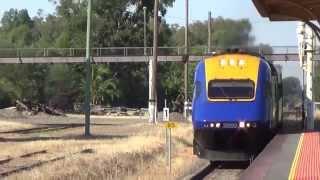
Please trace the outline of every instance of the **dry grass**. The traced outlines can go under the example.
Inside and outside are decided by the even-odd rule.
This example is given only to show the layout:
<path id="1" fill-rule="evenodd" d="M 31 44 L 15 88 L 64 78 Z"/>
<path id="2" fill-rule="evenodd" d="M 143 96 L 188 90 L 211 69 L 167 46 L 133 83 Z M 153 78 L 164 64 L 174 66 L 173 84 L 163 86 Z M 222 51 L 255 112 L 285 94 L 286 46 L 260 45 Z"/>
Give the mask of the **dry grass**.
<path id="1" fill-rule="evenodd" d="M 172 131 L 173 143 L 172 166 L 172 170 L 170 175 L 166 166 L 165 167 L 166 159 L 165 154 L 163 153 L 152 161 L 146 169 L 141 168 L 139 172 L 131 176 L 127 177 L 127 179 L 137 179 L 141 180 L 158 179 L 181 179 L 186 173 L 190 173 L 190 171 L 197 167 L 196 166 L 204 162 L 192 155 L 192 143 L 193 135 L 192 126 L 184 124 L 185 125 L 180 125 L 180 127 Z"/>
<path id="2" fill-rule="evenodd" d="M 66 159 L 42 166 L 31 170 L 18 173 L 8 177 L 7 179 L 29 179 L 33 180 L 42 179 L 131 179 L 168 179 L 168 175 L 165 163 L 165 155 L 164 151 L 165 145 L 165 130 L 162 125 L 155 126 L 147 125 L 140 125 L 142 130 L 132 136 L 125 138 L 104 139 L 96 140 L 58 140 L 36 141 L 16 143 L 12 144 L 8 143 L 0 143 L 3 148 L 0 149 L 0 156 L 8 156 L 15 157 L 25 153 L 42 150 L 48 150 L 48 154 L 41 156 L 41 158 L 48 159 L 59 156 L 66 156 Z M 195 161 L 195 157 L 192 156 L 192 129 L 191 124 L 180 124 L 178 128 L 173 130 L 172 134 L 173 138 L 173 156 L 172 165 L 173 169 L 171 178 L 177 178 L 182 176 Z M 84 149 L 93 149 L 95 153 L 87 154 L 71 154 L 82 151 Z"/>
<path id="3" fill-rule="evenodd" d="M 14 131 L 15 130 L 22 129 L 33 128 L 34 126 L 30 124 L 21 123 L 13 122 L 6 121 L 0 120 L 0 132 Z"/>

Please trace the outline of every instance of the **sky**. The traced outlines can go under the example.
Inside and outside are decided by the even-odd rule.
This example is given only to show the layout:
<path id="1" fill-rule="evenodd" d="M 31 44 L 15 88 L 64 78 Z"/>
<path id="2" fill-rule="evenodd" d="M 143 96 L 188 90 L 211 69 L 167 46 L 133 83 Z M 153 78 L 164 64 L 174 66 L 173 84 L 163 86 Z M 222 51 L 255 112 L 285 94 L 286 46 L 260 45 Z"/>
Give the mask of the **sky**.
<path id="1" fill-rule="evenodd" d="M 55 10 L 55 8 L 52 3 L 49 3 L 48 0 L 2 0 L 3 2 L 1 3 L 0 10 L 0 15 L 2 18 L 3 13 L 11 8 L 20 9 L 27 9 L 29 12 L 30 16 L 36 16 L 37 14 L 38 9 L 42 9 L 44 10 L 44 14 L 53 13 Z"/>

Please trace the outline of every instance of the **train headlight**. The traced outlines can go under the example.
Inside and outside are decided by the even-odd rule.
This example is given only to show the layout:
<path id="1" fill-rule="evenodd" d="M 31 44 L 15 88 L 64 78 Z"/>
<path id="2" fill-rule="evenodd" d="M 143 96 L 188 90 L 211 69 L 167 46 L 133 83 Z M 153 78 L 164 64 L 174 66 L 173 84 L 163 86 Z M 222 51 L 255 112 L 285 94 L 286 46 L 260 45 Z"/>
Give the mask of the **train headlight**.
<path id="1" fill-rule="evenodd" d="M 221 67 L 225 67 L 227 65 L 227 61 L 225 59 L 221 59 L 220 61 L 220 65 Z"/>
<path id="2" fill-rule="evenodd" d="M 230 66 L 236 66 L 236 60 L 232 59 L 230 59 L 229 62 Z"/>
<path id="3" fill-rule="evenodd" d="M 252 123 L 251 126 L 251 127 L 256 128 L 257 126 L 257 124 L 256 123 Z"/>
<path id="4" fill-rule="evenodd" d="M 240 67 L 244 67 L 246 63 L 245 60 L 241 59 L 240 61 L 239 59 L 239 65 Z"/>
<path id="5" fill-rule="evenodd" d="M 245 128 L 245 122 L 241 121 L 240 123 L 239 121 L 239 127 L 241 128 Z"/>
<path id="6" fill-rule="evenodd" d="M 221 123 L 216 123 L 216 128 L 220 128 L 221 127 Z"/>

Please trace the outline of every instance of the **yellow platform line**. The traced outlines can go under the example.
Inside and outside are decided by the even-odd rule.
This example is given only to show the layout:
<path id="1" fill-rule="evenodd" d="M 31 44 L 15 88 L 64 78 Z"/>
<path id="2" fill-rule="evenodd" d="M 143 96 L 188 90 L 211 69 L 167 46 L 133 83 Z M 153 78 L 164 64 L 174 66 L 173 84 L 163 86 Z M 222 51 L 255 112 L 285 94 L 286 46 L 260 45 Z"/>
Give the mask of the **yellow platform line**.
<path id="1" fill-rule="evenodd" d="M 304 135 L 303 133 L 300 137 L 298 145 L 294 158 L 293 163 L 292 163 L 289 175 L 288 180 L 294 180 L 296 172 L 297 164 L 299 159 L 302 146 Z"/>

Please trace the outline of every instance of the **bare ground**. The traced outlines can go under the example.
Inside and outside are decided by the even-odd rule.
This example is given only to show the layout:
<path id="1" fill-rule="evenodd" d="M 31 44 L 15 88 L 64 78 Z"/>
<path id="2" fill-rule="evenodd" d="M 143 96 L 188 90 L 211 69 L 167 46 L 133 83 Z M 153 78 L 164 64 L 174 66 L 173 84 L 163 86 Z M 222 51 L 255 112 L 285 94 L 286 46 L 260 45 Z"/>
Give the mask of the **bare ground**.
<path id="1" fill-rule="evenodd" d="M 193 136 L 191 124 L 187 123 L 179 123 L 179 127 L 172 131 L 173 141 L 173 147 L 172 172 L 170 176 L 166 168 L 165 147 L 165 129 L 163 124 L 153 125 L 146 123 L 146 118 L 140 117 L 95 117 L 92 118 L 92 137 L 88 138 L 83 137 L 84 128 L 83 125 L 84 117 L 81 115 L 70 115 L 66 117 L 55 117 L 42 114 L 36 116 L 28 117 L 11 115 L 2 116 L 0 111 L 0 177 L 7 179 L 122 179 L 179 179 L 205 162 L 192 155 L 192 136 Z"/>
<path id="2" fill-rule="evenodd" d="M 153 125 L 148 124 L 146 117 L 118 117 L 96 116 L 92 116 L 91 127 L 92 136 L 89 138 L 83 138 L 84 128 L 83 124 L 84 120 L 84 115 L 69 115 L 66 117 L 49 116 L 45 114 L 40 114 L 36 116 L 26 116 L 18 114 L 12 111 L 0 111 L 0 178 L 9 179 L 29 179 L 33 180 L 42 179 L 128 179 L 181 179 L 207 162 L 200 159 L 192 155 L 192 139 L 193 135 L 191 123 L 179 121 L 178 128 L 172 130 L 173 142 L 173 148 L 172 171 L 169 175 L 166 165 L 165 148 L 165 129 L 163 124 Z M 239 179 L 242 169 L 222 169 L 217 170 L 214 174 L 206 179 L 228 179 L 232 180 Z M 290 118 L 295 120 L 286 121 L 284 128 L 290 130 L 289 133 L 295 132 L 301 123 L 297 118 Z"/>

